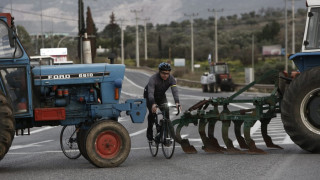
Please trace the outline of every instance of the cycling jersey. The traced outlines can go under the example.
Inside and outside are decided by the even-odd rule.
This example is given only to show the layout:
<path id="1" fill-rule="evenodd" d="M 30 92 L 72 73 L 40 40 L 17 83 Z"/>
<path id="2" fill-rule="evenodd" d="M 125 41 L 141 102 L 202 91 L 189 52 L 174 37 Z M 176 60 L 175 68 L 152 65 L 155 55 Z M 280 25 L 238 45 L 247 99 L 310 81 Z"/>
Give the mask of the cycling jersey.
<path id="1" fill-rule="evenodd" d="M 165 98 L 166 100 L 166 96 L 165 94 L 169 87 L 171 87 L 171 89 L 175 103 L 179 103 L 179 101 L 178 90 L 176 86 L 176 82 L 175 78 L 171 75 L 169 76 L 167 80 L 163 80 L 161 77 L 159 72 L 150 77 L 148 84 L 145 88 L 144 91 L 144 98 L 146 98 L 148 102 L 148 104 L 153 105 L 151 104 L 156 104 L 160 102 Z"/>

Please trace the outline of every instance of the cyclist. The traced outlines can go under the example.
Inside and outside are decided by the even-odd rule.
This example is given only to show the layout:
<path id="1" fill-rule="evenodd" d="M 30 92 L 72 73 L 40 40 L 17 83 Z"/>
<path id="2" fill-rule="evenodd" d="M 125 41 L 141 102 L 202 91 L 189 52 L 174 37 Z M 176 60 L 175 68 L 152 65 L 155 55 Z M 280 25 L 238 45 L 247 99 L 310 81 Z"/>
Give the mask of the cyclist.
<path id="1" fill-rule="evenodd" d="M 153 137 L 153 133 L 152 126 L 153 126 L 156 114 L 157 106 L 167 102 L 166 94 L 165 94 L 169 87 L 171 87 L 171 89 L 176 106 L 180 108 L 180 112 L 181 110 L 181 106 L 179 106 L 179 101 L 178 90 L 176 86 L 176 82 L 174 77 L 170 74 L 171 68 L 170 64 L 163 62 L 158 65 L 159 72 L 150 77 L 149 81 L 147 85 L 144 90 L 144 98 L 146 98 L 147 102 L 147 107 L 149 112 L 148 119 L 147 137 L 149 141 L 152 141 Z M 169 110 L 168 108 L 166 109 L 159 109 L 162 111 L 166 111 L 166 115 L 169 120 Z"/>

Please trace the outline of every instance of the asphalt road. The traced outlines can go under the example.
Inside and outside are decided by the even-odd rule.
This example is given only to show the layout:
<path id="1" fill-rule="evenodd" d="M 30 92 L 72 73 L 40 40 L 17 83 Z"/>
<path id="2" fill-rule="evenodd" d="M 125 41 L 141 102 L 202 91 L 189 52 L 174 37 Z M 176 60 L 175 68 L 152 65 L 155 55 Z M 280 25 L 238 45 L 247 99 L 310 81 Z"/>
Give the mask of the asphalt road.
<path id="1" fill-rule="evenodd" d="M 31 131 L 31 136 L 21 136 L 15 137 L 13 144 L 7 155 L 0 163 L 0 180 L 29 179 L 129 179 L 317 179 L 320 174 L 318 168 L 320 161 L 320 156 L 317 154 L 311 154 L 301 149 L 292 142 L 283 129 L 280 116 L 272 120 L 269 126 L 269 133 L 276 143 L 285 149 L 266 149 L 260 133 L 260 128 L 258 123 L 252 128 L 251 133 L 258 147 L 266 151 L 267 155 L 256 155 L 240 154 L 232 155 L 207 153 L 201 150 L 202 144 L 196 127 L 192 125 L 186 128 L 183 128 L 181 133 L 184 137 L 189 138 L 191 143 L 198 149 L 198 154 L 185 154 L 178 144 L 174 155 L 170 160 L 164 158 L 160 150 L 157 157 L 151 157 L 145 135 L 147 125 L 147 121 L 141 124 L 133 124 L 128 116 L 122 116 L 119 121 L 125 126 L 129 133 L 131 138 L 131 151 L 129 156 L 125 162 L 116 168 L 97 168 L 89 163 L 85 158 L 81 157 L 76 160 L 71 160 L 65 157 L 60 148 L 59 138 L 61 127 L 49 127 L 33 128 Z M 143 93 L 143 88 L 146 84 L 148 80 L 149 74 L 132 70 L 127 70 L 125 80 L 123 85 L 121 101 L 131 98 L 141 98 Z M 230 96 L 232 93 L 202 93 L 200 89 L 183 88 L 179 87 L 180 98 L 183 109 L 187 109 L 200 100 L 213 96 Z M 221 136 L 221 124 L 217 123 L 216 127 L 215 136 L 218 140 L 220 145 L 224 145 Z M 252 108 L 251 104 L 230 104 L 230 110 L 235 110 L 239 108 Z M 241 97 L 246 98 L 267 95 L 259 93 L 246 93 Z M 231 126 L 229 133 L 231 139 L 235 140 L 234 134 Z M 168 95 L 169 101 L 173 102 L 170 89 Z M 171 119 L 175 118 L 174 111 L 171 111 Z M 237 145 L 236 140 L 233 144 Z"/>

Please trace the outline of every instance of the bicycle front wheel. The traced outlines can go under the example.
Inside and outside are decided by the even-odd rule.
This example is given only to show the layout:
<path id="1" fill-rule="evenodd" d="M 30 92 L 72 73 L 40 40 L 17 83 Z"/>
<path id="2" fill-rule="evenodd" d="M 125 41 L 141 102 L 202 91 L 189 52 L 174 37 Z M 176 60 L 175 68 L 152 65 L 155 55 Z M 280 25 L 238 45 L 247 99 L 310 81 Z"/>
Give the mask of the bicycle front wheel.
<path id="1" fill-rule="evenodd" d="M 152 141 L 149 141 L 149 146 L 150 152 L 153 157 L 156 157 L 158 152 L 159 145 L 159 141 L 158 143 L 155 139 L 157 135 L 157 131 L 156 124 L 155 122 L 152 129 L 153 129 L 153 137 Z"/>
<path id="2" fill-rule="evenodd" d="M 172 137 L 174 137 L 171 131 L 170 130 L 169 123 L 167 122 L 163 124 L 162 141 L 162 149 L 164 156 L 168 159 L 169 159 L 173 156 L 175 148 L 175 139 Z"/>
<path id="3" fill-rule="evenodd" d="M 76 159 L 80 157 L 81 155 L 81 153 L 80 153 L 77 141 L 77 137 L 76 128 L 75 126 L 64 126 L 61 131 L 60 136 L 60 144 L 62 151 L 64 154 L 64 155 L 70 159 Z"/>

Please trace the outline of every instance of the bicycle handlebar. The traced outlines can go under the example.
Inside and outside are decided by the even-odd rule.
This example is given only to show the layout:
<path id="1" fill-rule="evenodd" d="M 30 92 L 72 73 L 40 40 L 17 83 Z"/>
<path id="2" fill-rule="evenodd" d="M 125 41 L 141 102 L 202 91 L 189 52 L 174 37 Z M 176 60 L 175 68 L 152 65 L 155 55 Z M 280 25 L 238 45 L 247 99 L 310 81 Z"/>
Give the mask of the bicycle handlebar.
<path id="1" fill-rule="evenodd" d="M 156 105 L 156 107 L 160 109 L 168 107 L 168 108 L 173 107 L 177 108 L 177 112 L 178 111 L 176 115 L 177 117 L 180 113 L 180 109 L 181 105 L 179 104 L 178 106 L 174 105 L 168 105 L 168 103 L 164 103 L 160 105 Z"/>

